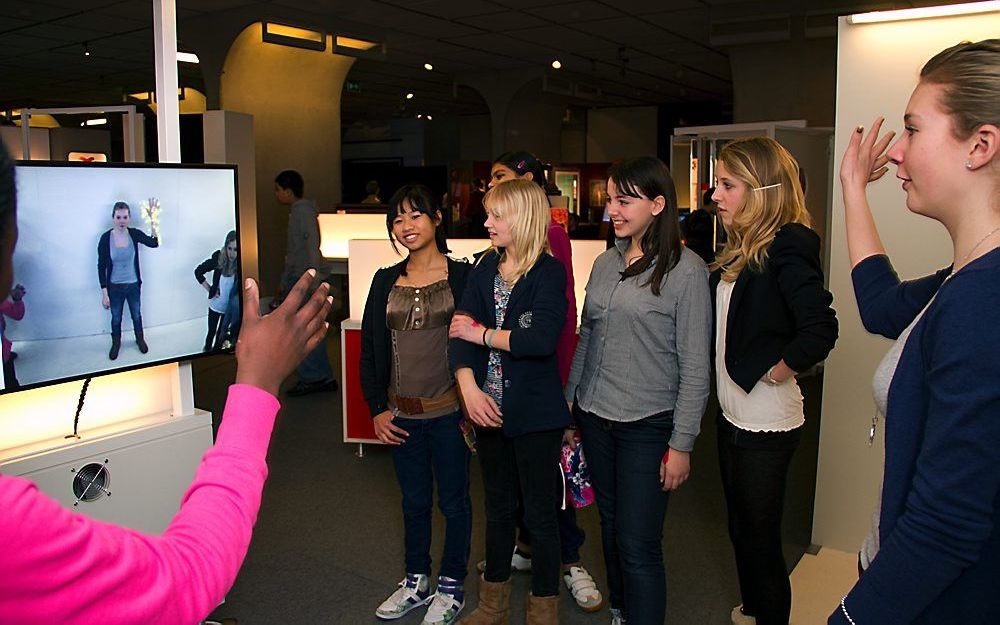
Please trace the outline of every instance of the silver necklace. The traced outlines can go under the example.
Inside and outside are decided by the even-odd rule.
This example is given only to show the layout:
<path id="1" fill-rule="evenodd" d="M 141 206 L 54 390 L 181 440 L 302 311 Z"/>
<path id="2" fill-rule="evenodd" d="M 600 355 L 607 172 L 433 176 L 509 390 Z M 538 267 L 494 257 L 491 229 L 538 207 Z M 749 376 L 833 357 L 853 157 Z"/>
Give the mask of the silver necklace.
<path id="1" fill-rule="evenodd" d="M 988 233 L 973 246 L 969 253 L 964 256 L 960 262 L 964 265 L 969 258 L 976 250 L 983 243 L 991 236 L 1000 230 L 1000 225 L 992 230 Z"/>

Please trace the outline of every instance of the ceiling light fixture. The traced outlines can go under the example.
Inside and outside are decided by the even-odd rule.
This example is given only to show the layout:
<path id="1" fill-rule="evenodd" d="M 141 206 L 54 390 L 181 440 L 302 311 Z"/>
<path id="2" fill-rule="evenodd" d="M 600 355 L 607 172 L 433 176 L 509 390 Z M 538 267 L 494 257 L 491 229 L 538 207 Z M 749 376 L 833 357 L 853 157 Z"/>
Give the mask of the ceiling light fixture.
<path id="1" fill-rule="evenodd" d="M 551 67 L 554 69 L 560 69 L 562 66 L 561 62 L 557 59 L 551 62 Z"/>
<path id="2" fill-rule="evenodd" d="M 422 114 L 418 114 L 416 115 L 417 119 L 422 119 L 423 117 L 423 115 Z"/>
<path id="3" fill-rule="evenodd" d="M 320 51 L 326 50 L 326 32 L 270 22 L 262 22 L 262 41 L 269 43 Z"/>
<path id="4" fill-rule="evenodd" d="M 433 71 L 433 65 L 430 63 L 425 63 L 424 65 L 424 69 L 428 71 Z"/>
<path id="5" fill-rule="evenodd" d="M 415 93 L 409 92 L 405 94 L 405 99 L 410 100 L 414 98 L 414 94 Z"/>
<path id="6" fill-rule="evenodd" d="M 84 50 L 84 56 L 88 57 L 91 55 L 88 42 L 84 42 L 83 46 Z"/>
<path id="7" fill-rule="evenodd" d="M 342 48 L 348 48 L 353 50 L 366 51 L 370 50 L 380 45 L 379 43 L 355 38 L 337 35 L 335 39 L 336 46 Z"/>
<path id="8" fill-rule="evenodd" d="M 1000 11 L 1000 1 L 988 1 L 963 4 L 923 7 L 918 8 L 862 13 L 848 16 L 848 24 L 860 24 L 908 20 L 982 13 Z"/>
<path id="9" fill-rule="evenodd" d="M 426 117 L 427 120 L 433 120 L 433 118 L 429 113 Z"/>
<path id="10" fill-rule="evenodd" d="M 95 118 L 86 120 L 85 125 L 88 126 L 93 126 L 106 125 L 108 120 L 105 118 Z"/>
<path id="11" fill-rule="evenodd" d="M 188 52 L 177 52 L 177 61 L 195 64 L 199 64 L 200 62 L 199 58 L 196 54 Z"/>

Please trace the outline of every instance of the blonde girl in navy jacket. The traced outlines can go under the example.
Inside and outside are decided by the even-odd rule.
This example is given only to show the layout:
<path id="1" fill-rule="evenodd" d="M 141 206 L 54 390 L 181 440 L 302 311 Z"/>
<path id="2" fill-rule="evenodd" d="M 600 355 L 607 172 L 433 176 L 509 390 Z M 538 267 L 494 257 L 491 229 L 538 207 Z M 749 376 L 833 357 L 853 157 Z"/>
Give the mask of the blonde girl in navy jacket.
<path id="1" fill-rule="evenodd" d="M 471 272 L 462 301 L 451 324 L 450 358 L 469 418 L 475 423 L 486 498 L 486 566 L 480 585 L 479 607 L 462 622 L 468 625 L 496 625 L 509 622 L 510 550 L 514 542 L 519 491 L 524 505 L 524 520 L 533 537 L 532 591 L 528 599 L 528 622 L 539 625 L 557 622 L 560 551 L 556 512 L 562 492 L 558 463 L 564 428 L 571 422 L 556 360 L 556 347 L 566 314 L 565 269 L 548 251 L 547 230 L 551 219 L 548 200 L 540 186 L 529 180 L 516 180 L 493 187 L 483 198 L 488 214 L 486 225 L 493 246 Z"/>
<path id="2" fill-rule="evenodd" d="M 881 117 L 866 135 L 860 126 L 852 135 L 840 170 L 853 282 L 862 320 L 867 330 L 897 340 L 875 377 L 890 380 L 876 399 L 885 404 L 885 466 L 878 533 L 879 549 L 861 578 L 828 619 L 834 625 L 942 624 L 983 625 L 1000 622 L 1000 327 L 996 322 L 1000 303 L 1000 72 L 1000 38 L 956 45 L 928 60 L 907 106 L 902 137 L 885 153 L 894 132 L 880 138 Z M 884 251 L 865 194 L 867 184 L 885 175 L 888 161 L 895 165 L 910 211 L 938 221 L 947 229 L 954 247 L 953 266 L 918 280 L 900 281 Z"/>

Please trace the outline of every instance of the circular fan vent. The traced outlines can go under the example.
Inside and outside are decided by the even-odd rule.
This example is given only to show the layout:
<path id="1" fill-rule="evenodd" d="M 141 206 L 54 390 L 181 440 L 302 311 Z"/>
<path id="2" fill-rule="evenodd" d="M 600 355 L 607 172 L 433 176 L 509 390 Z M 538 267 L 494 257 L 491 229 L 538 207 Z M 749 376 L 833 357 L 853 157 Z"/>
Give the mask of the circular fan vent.
<path id="1" fill-rule="evenodd" d="M 86 465 L 77 471 L 72 483 L 72 489 L 77 501 L 91 502 L 99 499 L 105 495 L 110 495 L 110 477 L 106 464 L 91 463 Z"/>

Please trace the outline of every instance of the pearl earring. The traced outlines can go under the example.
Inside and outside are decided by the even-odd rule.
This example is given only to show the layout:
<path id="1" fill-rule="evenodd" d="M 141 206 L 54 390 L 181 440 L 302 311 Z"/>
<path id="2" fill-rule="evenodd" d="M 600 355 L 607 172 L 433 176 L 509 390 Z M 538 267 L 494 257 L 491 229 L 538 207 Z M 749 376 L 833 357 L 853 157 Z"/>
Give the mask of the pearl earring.
<path id="1" fill-rule="evenodd" d="M 965 163 L 965 167 L 970 170 L 973 168 L 971 161 L 966 161 Z"/>

